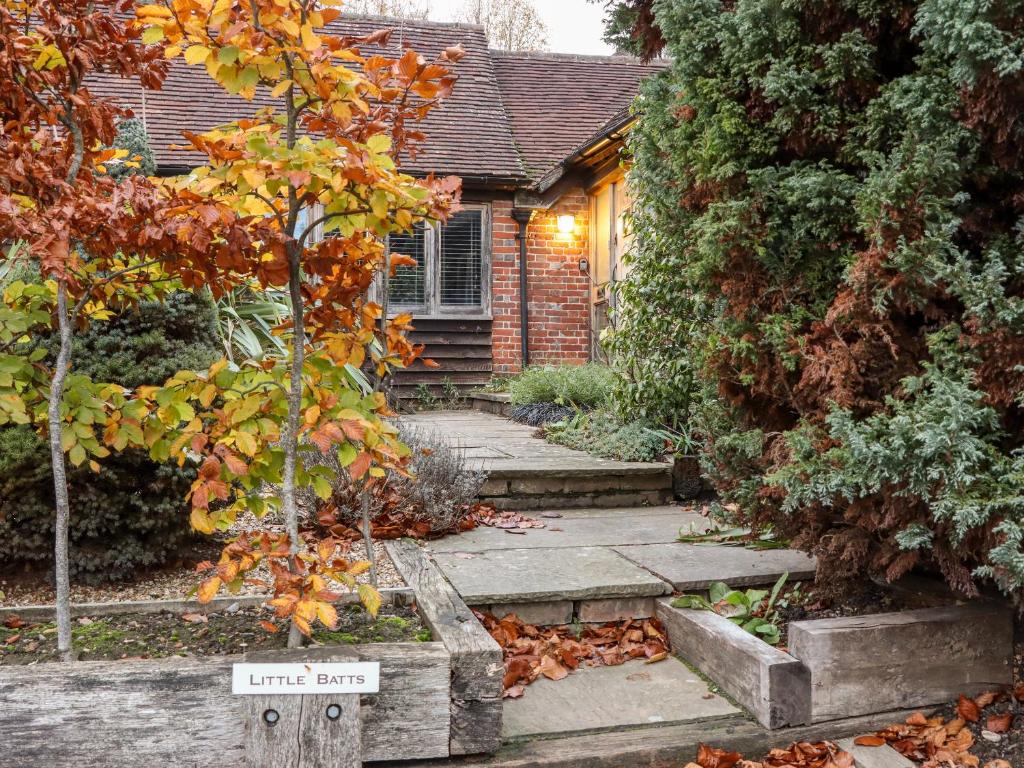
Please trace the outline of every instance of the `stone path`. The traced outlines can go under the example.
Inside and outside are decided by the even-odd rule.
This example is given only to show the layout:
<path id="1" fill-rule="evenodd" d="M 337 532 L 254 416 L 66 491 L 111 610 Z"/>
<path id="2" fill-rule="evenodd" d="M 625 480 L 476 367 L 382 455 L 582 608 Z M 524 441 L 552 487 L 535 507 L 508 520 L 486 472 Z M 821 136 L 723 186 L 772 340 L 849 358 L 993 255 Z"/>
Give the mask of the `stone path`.
<path id="1" fill-rule="evenodd" d="M 530 509 L 557 509 L 608 506 L 618 507 L 661 504 L 671 499 L 671 470 L 667 463 L 624 462 L 605 459 L 549 443 L 534 436 L 535 428 L 517 424 L 497 415 L 472 411 L 432 411 L 402 417 L 403 423 L 434 434 L 437 438 L 461 449 L 471 467 L 489 472 L 489 478 L 481 493 L 481 499 L 499 508 Z"/>
<path id="2" fill-rule="evenodd" d="M 674 657 L 654 664 L 632 662 L 612 667 L 583 667 L 562 680 L 554 681 L 543 678 L 529 686 L 523 697 L 506 701 L 504 708 L 503 737 L 510 740 L 543 735 L 548 736 L 569 733 L 636 726 L 665 725 L 737 714 L 739 710 L 725 699 L 709 692 L 707 684 Z"/>
<path id="3" fill-rule="evenodd" d="M 530 624 L 565 624 L 571 621 L 598 622 L 653 616 L 656 597 L 681 589 L 700 590 L 717 580 L 737 586 L 771 584 L 785 571 L 795 579 L 814 575 L 814 562 L 802 554 L 785 550 L 752 551 L 741 548 L 679 543 L 680 530 L 689 533 L 706 530 L 709 522 L 692 507 L 669 504 L 671 478 L 668 464 L 637 464 L 597 458 L 534 438 L 534 430 L 489 413 L 457 411 L 416 414 L 402 419 L 462 449 L 472 466 L 490 472 L 483 500 L 501 507 L 526 510 L 547 526 L 515 531 L 484 527 L 427 544 L 439 567 L 467 603 L 503 615 L 511 611 Z M 680 661 L 671 658 L 652 665 L 635 661 L 616 667 L 581 668 L 561 681 L 538 680 L 519 698 L 504 702 L 504 737 L 514 740 L 634 727 L 688 723 L 735 717 L 739 709 L 710 690 L 707 684 Z"/>

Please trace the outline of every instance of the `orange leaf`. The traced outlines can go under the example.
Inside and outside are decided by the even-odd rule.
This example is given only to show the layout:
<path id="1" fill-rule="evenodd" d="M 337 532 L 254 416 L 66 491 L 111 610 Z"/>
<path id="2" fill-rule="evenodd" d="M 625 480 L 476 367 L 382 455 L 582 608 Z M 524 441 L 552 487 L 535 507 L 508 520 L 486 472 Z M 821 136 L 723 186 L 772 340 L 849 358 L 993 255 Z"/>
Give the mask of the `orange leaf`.
<path id="1" fill-rule="evenodd" d="M 993 714 L 988 716 L 986 724 L 987 730 L 998 734 L 1006 733 L 1011 727 L 1014 717 L 1013 713 L 1005 713 L 1001 714 Z"/>
<path id="2" fill-rule="evenodd" d="M 272 633 L 276 633 L 279 629 L 279 627 L 271 622 L 266 620 L 260 621 L 260 626 L 264 628 L 267 632 Z"/>
<path id="3" fill-rule="evenodd" d="M 858 737 L 854 740 L 854 743 L 859 746 L 879 747 L 886 744 L 886 740 L 880 736 L 874 735 L 866 735 Z"/>
<path id="4" fill-rule="evenodd" d="M 567 676 L 570 672 L 566 668 L 551 656 L 544 656 L 541 660 L 539 667 L 540 672 L 549 679 L 554 680 L 561 680 Z"/>
<path id="5" fill-rule="evenodd" d="M 978 722 L 980 715 L 980 709 L 974 701 L 961 694 L 958 699 L 957 710 L 959 717 L 968 722 Z"/>
<path id="6" fill-rule="evenodd" d="M 197 594 L 197 598 L 200 603 L 208 603 L 215 597 L 220 588 L 222 581 L 219 576 L 214 576 L 200 583 Z"/>

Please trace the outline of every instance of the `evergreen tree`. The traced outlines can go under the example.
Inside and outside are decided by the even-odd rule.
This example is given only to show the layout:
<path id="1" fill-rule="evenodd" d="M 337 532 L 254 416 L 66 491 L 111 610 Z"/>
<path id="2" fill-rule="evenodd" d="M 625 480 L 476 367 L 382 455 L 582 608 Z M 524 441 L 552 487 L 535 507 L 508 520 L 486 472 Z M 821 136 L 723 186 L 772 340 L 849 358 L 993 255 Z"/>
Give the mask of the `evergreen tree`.
<path id="1" fill-rule="evenodd" d="M 745 521 L 773 527 L 819 557 L 821 577 L 835 581 L 871 573 L 895 578 L 918 565 L 938 568 L 955 588 L 971 594 L 979 577 L 993 578 L 1008 591 L 1024 586 L 1024 409 L 1024 121 L 1024 4 L 1010 0 L 966 4 L 944 0 L 833 0 L 812 3 L 771 0 L 630 0 L 614 19 L 638 25 L 625 36 L 652 52 L 663 42 L 673 65 L 643 89 L 641 124 L 631 137 L 638 235 L 615 346 L 626 360 L 640 360 L 630 392 L 643 405 L 646 391 L 666 402 L 684 386 L 700 395 L 685 413 L 706 437 L 708 469 Z M 644 9 L 653 15 L 654 28 L 641 25 Z M 652 343 L 668 352 L 650 355 Z"/>

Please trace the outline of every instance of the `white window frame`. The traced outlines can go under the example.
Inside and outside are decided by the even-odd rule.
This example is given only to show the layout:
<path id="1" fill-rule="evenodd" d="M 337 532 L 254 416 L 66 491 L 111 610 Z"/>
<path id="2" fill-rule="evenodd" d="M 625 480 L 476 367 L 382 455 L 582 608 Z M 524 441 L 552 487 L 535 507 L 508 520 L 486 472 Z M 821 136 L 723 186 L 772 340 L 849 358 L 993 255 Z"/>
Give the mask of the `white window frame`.
<path id="1" fill-rule="evenodd" d="M 491 315 L 492 292 L 491 287 L 492 242 L 491 233 L 491 209 L 489 204 L 467 204 L 462 205 L 463 210 L 471 211 L 476 210 L 481 211 L 481 265 L 480 274 L 481 302 L 478 306 L 448 305 L 441 303 L 441 229 L 439 224 L 427 225 L 425 233 L 424 251 L 427 263 L 424 278 L 424 290 L 425 302 L 421 304 L 397 304 L 389 301 L 388 310 L 389 316 L 405 313 L 410 313 L 415 317 L 442 319 L 447 318 L 466 318 L 489 319 Z"/>

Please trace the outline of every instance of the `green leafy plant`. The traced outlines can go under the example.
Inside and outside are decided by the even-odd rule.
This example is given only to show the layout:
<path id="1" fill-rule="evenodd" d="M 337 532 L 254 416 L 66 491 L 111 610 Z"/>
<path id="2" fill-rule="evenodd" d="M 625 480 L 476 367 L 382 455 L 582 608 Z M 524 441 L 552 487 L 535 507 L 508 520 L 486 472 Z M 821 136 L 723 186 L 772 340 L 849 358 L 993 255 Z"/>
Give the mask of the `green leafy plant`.
<path id="1" fill-rule="evenodd" d="M 770 529 L 754 532 L 748 527 L 733 527 L 715 526 L 710 530 L 703 532 L 698 532 L 691 530 L 681 531 L 678 540 L 683 543 L 718 546 L 739 546 L 753 550 L 786 549 L 790 543 L 780 538 Z"/>
<path id="2" fill-rule="evenodd" d="M 578 412 L 564 421 L 550 423 L 545 426 L 545 438 L 550 442 L 577 450 L 584 451 L 600 457 L 625 461 L 648 462 L 659 460 L 665 452 L 665 443 L 658 431 L 635 422 L 623 424 L 611 412 L 600 410 L 592 412 Z"/>
<path id="3" fill-rule="evenodd" d="M 226 292 L 216 300 L 218 333 L 226 356 L 232 361 L 261 360 L 267 357 L 282 357 L 286 355 L 287 349 L 281 333 L 274 332 L 291 316 L 288 298 L 284 291 L 243 286 Z"/>
<path id="4" fill-rule="evenodd" d="M 607 404 L 617 379 L 616 373 L 608 366 L 598 363 L 590 363 L 582 365 L 539 366 L 527 369 L 507 383 L 513 405 L 523 405 L 541 403 L 552 403 L 582 409 L 594 408 Z"/>
<path id="5" fill-rule="evenodd" d="M 674 600 L 671 605 L 678 608 L 713 611 L 739 626 L 749 633 L 759 637 L 771 645 L 776 645 L 781 641 L 780 616 L 777 609 L 780 595 L 788 577 L 788 572 L 781 576 L 770 590 L 757 589 L 735 590 L 721 581 L 710 585 L 708 598 L 698 595 L 684 595 Z"/>

